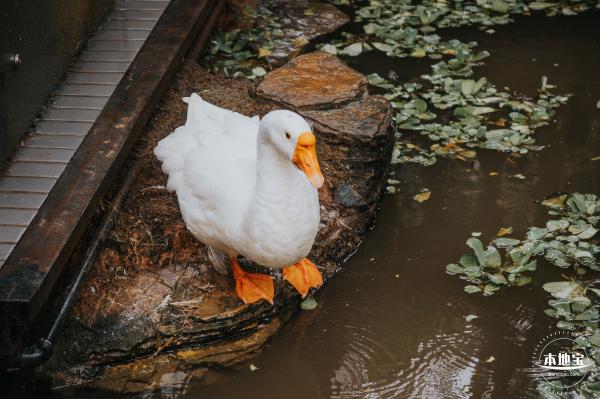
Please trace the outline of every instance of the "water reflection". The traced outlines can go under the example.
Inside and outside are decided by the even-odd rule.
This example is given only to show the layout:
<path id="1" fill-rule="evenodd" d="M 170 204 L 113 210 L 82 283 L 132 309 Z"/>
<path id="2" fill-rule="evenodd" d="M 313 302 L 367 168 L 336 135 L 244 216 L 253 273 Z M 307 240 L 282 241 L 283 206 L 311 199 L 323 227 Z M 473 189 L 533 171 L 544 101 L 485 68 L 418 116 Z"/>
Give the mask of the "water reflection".
<path id="1" fill-rule="evenodd" d="M 597 28 L 597 13 L 570 18 L 526 18 L 517 23 L 496 28 L 496 35 L 486 35 L 475 29 L 459 29 L 452 34 L 466 41 L 475 40 L 492 53 L 485 67 L 476 69 L 478 76 L 486 76 L 499 87 L 506 85 L 533 96 L 543 75 L 558 86 L 555 92 L 576 94 L 557 112 L 551 125 L 539 129 L 535 139 L 547 149 L 517 157 L 490 151 L 479 151 L 476 161 L 440 160 L 431 168 L 410 164 L 396 166 L 393 178 L 401 181 L 396 195 L 386 195 L 376 226 L 349 265 L 318 294 L 319 306 L 292 319 L 253 363 L 258 369 L 251 371 L 246 364 L 237 370 L 215 369 L 197 380 L 182 372 L 164 374 L 157 391 L 144 397 L 197 399 L 262 398 L 266 399 L 349 398 L 479 398 L 536 397 L 536 372 L 530 359 L 539 340 L 553 329 L 553 321 L 543 314 L 548 299 L 540 285 L 560 278 L 560 271 L 540 260 L 532 285 L 503 291 L 493 297 L 470 296 L 463 292 L 464 282 L 443 272 L 447 263 L 456 261 L 466 249 L 465 240 L 476 230 L 485 242 L 494 237 L 499 227 L 513 227 L 518 237 L 530 226 L 540 225 L 547 215 L 536 202 L 554 192 L 600 192 L 600 161 L 590 161 L 600 154 L 600 112 L 595 105 L 600 98 L 600 32 Z M 376 72 L 383 76 L 393 69 L 402 81 L 410 80 L 428 70 L 428 59 L 393 60 L 380 53 L 367 53 L 348 61 L 364 73 Z M 433 192 L 430 200 L 420 204 L 411 198 L 425 187 Z M 105 398 L 109 396 L 101 392 L 73 392 L 68 397 Z M 478 318 L 467 321 L 469 314 Z"/>
<path id="2" fill-rule="evenodd" d="M 536 343 L 553 328 L 552 321 L 542 313 L 548 302 L 540 284 L 557 278 L 559 271 L 541 261 L 530 286 L 507 290 L 491 298 L 465 295 L 461 281 L 444 273 L 445 264 L 456 260 L 466 250 L 465 241 L 473 231 L 481 231 L 484 242 L 494 237 L 499 227 L 513 227 L 517 235 L 523 234 L 528 226 L 540 225 L 546 216 L 537 201 L 557 191 L 599 192 L 600 161 L 594 162 L 589 159 L 600 154 L 600 116 L 594 105 L 600 98 L 600 82 L 595 77 L 600 66 L 600 32 L 595 28 L 597 15 L 570 18 L 532 18 L 517 24 L 498 27 L 496 35 L 485 35 L 474 29 L 462 29 L 457 34 L 468 40 L 477 40 L 493 54 L 484 68 L 477 70 L 499 86 L 508 85 L 533 95 L 543 74 L 561 90 L 577 94 L 556 115 L 554 124 L 540 129 L 536 137 L 548 149 L 518 157 L 481 150 L 475 163 L 443 159 L 430 168 L 407 164 L 396 168 L 394 178 L 402 181 L 396 195 L 387 195 L 377 225 L 346 269 L 318 295 L 319 306 L 314 312 L 304 312 L 284 327 L 282 332 L 254 362 L 260 369 L 254 372 L 246 370 L 229 372 L 224 383 L 206 387 L 193 380 L 187 398 L 239 398 L 254 392 L 262 398 L 401 398 L 536 397 L 531 358 Z M 364 73 L 397 71 L 402 79 L 409 79 L 423 72 L 424 62 L 391 60 L 373 53 L 351 60 Z M 430 200 L 419 204 L 411 198 L 425 187 L 433 192 Z M 467 323 L 467 315 L 479 316 Z"/>

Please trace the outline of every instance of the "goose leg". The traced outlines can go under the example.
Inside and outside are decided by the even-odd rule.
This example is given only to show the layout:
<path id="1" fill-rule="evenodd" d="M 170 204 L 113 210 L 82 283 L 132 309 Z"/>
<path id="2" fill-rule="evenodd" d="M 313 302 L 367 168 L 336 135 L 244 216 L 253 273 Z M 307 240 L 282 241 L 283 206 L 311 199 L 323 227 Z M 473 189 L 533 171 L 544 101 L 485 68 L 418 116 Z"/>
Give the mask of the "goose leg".
<path id="1" fill-rule="evenodd" d="M 235 290 L 238 297 L 246 304 L 256 302 L 262 299 L 264 299 L 273 305 L 274 289 L 273 279 L 271 276 L 246 272 L 242 268 L 235 257 L 230 257 L 231 264 L 236 285 Z"/>
<path id="2" fill-rule="evenodd" d="M 322 276 L 315 265 L 311 261 L 305 258 L 303 260 L 293 265 L 283 269 L 283 278 L 293 285 L 303 298 L 306 296 L 310 288 L 315 287 L 315 288 L 321 286 L 323 282 Z"/>

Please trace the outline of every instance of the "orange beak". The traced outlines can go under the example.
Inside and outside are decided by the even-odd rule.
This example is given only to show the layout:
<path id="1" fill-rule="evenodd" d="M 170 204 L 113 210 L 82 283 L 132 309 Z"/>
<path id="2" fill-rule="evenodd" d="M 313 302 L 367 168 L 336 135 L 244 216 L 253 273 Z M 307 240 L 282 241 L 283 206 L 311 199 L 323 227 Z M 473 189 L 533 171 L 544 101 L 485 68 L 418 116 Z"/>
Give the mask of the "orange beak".
<path id="1" fill-rule="evenodd" d="M 310 183 L 318 189 L 324 184 L 324 178 L 321 172 L 316 153 L 316 138 L 314 134 L 310 132 L 304 132 L 299 136 L 292 159 L 296 166 L 305 173 Z"/>

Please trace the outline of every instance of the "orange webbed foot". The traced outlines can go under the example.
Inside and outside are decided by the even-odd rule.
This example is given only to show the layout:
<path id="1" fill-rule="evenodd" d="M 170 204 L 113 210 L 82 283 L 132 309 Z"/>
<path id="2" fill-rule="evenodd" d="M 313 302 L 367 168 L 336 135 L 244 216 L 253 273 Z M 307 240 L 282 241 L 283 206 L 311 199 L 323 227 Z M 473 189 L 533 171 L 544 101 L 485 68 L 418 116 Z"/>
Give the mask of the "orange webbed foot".
<path id="1" fill-rule="evenodd" d="M 314 287 L 316 288 L 322 285 L 323 283 L 322 275 L 314 264 L 305 257 L 303 260 L 293 265 L 283 269 L 283 278 L 293 285 L 303 298 L 306 296 L 310 288 Z"/>
<path id="2" fill-rule="evenodd" d="M 235 290 L 238 297 L 246 304 L 257 302 L 263 299 L 273 305 L 274 291 L 274 285 L 272 276 L 253 273 L 249 273 L 243 270 L 235 257 L 231 257 L 231 263 L 236 285 Z"/>

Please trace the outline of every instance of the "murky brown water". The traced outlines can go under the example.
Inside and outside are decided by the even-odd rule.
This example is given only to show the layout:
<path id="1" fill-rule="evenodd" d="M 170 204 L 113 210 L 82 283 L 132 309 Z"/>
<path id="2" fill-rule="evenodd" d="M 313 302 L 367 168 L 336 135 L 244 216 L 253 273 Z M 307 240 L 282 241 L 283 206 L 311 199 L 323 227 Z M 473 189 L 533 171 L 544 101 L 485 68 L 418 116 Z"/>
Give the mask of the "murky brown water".
<path id="1" fill-rule="evenodd" d="M 600 193 L 600 161 L 592 162 L 589 158 L 600 155 L 600 111 L 595 105 L 600 98 L 600 12 L 573 17 L 524 17 L 489 36 L 471 28 L 456 30 L 446 36 L 479 41 L 480 47 L 493 53 L 484 66 L 475 71 L 495 84 L 533 95 L 543 74 L 558 87 L 555 92 L 576 94 L 558 110 L 554 123 L 537 131 L 537 141 L 550 147 L 517 159 L 494 151 L 479 151 L 475 163 L 441 159 L 430 168 L 408 163 L 395 168 L 395 178 L 401 180 L 398 194 L 386 196 L 376 225 L 345 269 L 318 294 L 318 309 L 303 312 L 287 324 L 253 363 L 259 370 L 223 371 L 224 378 L 212 386 L 203 386 L 194 380 L 180 390 L 167 389 L 157 395 L 167 398 L 182 395 L 184 399 L 275 398 L 481 398 L 534 397 L 536 382 L 529 371 L 535 344 L 553 329 L 554 321 L 543 314 L 548 299 L 540 285 L 560 277 L 556 268 L 540 260 L 531 285 L 519 288 L 508 288 L 489 298 L 463 293 L 464 282 L 445 273 L 445 265 L 458 259 L 466 250 L 465 241 L 473 231 L 481 231 L 483 242 L 491 239 L 500 226 L 513 226 L 517 237 L 522 236 L 528 226 L 542 225 L 547 215 L 535 202 L 557 191 Z M 404 81 L 427 71 L 428 62 L 421 60 L 396 60 L 373 52 L 346 61 L 364 73 L 376 72 L 383 76 L 393 69 Z M 432 190 L 431 200 L 420 204 L 410 198 L 424 187 Z M 108 393 L 70 393 L 68 397 L 108 398 Z M 526 176 L 525 180 L 509 177 L 517 172 Z M 464 318 L 471 314 L 480 316 L 469 323 Z M 500 176 L 488 176 L 493 170 Z"/>
<path id="2" fill-rule="evenodd" d="M 575 17 L 541 17 L 521 18 L 514 24 L 496 28 L 497 33 L 488 36 L 474 29 L 454 30 L 453 37 L 475 40 L 493 54 L 477 72 L 499 86 L 534 95 L 543 74 L 558 87 L 555 92 L 576 94 L 557 113 L 555 122 L 538 130 L 536 139 L 549 148 L 517 159 L 493 151 L 480 151 L 476 162 L 441 159 L 431 168 L 408 163 L 397 168 L 395 177 L 402 181 L 397 194 L 386 196 L 376 225 L 348 266 L 318 295 L 319 307 L 313 311 L 305 311 L 289 323 L 254 362 L 259 369 L 227 372 L 225 381 L 209 387 L 191 383 L 185 390 L 184 398 L 318 398 L 491 397 L 498 398 L 535 396 L 535 382 L 528 373 L 535 344 L 552 329 L 553 320 L 543 314 L 548 299 L 540 285 L 559 276 L 557 269 L 540 260 L 532 285 L 507 289 L 490 298 L 463 293 L 464 282 L 445 273 L 445 264 L 456 261 L 466 250 L 464 243 L 473 231 L 481 231 L 484 242 L 493 237 L 500 226 L 514 226 L 516 236 L 521 236 L 528 226 L 542 225 L 547 215 L 535 201 L 558 191 L 600 193 L 600 161 L 593 162 L 589 159 L 600 154 L 600 111 L 594 106 L 600 98 L 600 14 L 594 13 Z M 347 61 L 362 72 L 386 74 L 393 68 L 402 79 L 410 79 L 427 70 L 426 62 L 395 60 L 371 53 Z M 410 199 L 424 186 L 433 192 L 430 200 L 421 204 Z M 518 172 L 526 176 L 525 181 L 509 177 Z M 471 322 L 464 321 L 469 313 L 480 316 Z M 499 172 L 499 176 L 488 176 L 491 171 Z"/>

